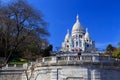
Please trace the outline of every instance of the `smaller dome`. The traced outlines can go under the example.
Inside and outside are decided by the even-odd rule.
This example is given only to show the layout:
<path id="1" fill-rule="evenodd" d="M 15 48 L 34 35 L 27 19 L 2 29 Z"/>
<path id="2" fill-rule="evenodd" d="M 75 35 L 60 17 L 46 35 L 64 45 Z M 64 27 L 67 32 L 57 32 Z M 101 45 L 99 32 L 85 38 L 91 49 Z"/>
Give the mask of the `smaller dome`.
<path id="1" fill-rule="evenodd" d="M 70 35 L 69 30 L 68 28 L 67 33 L 65 37 L 65 41 L 69 40 L 70 39 Z"/>
<path id="2" fill-rule="evenodd" d="M 90 36 L 88 30 L 88 28 L 86 28 L 85 39 L 86 40 L 90 40 Z"/>

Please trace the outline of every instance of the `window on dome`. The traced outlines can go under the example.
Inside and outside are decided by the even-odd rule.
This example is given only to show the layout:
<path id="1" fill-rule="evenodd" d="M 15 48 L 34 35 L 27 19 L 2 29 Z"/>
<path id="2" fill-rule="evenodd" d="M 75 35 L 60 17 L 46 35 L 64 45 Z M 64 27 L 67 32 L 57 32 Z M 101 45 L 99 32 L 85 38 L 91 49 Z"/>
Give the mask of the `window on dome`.
<path id="1" fill-rule="evenodd" d="M 74 47 L 74 43 L 72 46 Z"/>
<path id="2" fill-rule="evenodd" d="M 89 45 L 86 46 L 89 47 Z"/>
<path id="3" fill-rule="evenodd" d="M 82 38 L 82 35 L 79 35 L 79 38 Z"/>
<path id="4" fill-rule="evenodd" d="M 66 41 L 69 42 L 69 40 Z"/>
<path id="5" fill-rule="evenodd" d="M 69 48 L 69 45 L 67 45 L 67 48 Z"/>

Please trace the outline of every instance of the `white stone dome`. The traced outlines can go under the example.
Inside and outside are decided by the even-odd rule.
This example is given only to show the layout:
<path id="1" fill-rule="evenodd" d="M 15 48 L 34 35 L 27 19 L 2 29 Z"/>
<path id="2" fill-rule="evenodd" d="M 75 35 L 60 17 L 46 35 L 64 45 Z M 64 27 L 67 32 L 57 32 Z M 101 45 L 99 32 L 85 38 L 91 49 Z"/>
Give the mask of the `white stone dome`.
<path id="1" fill-rule="evenodd" d="M 67 30 L 67 33 L 65 37 L 65 41 L 69 40 L 70 38 L 69 30 Z"/>
<path id="2" fill-rule="evenodd" d="M 77 33 L 84 33 L 84 29 L 80 23 L 79 20 L 79 16 L 77 15 L 75 24 L 73 25 L 72 32 L 72 36 L 76 34 Z"/>
<path id="3" fill-rule="evenodd" d="M 86 40 L 90 40 L 90 36 L 88 30 L 88 28 L 86 28 L 85 39 Z"/>

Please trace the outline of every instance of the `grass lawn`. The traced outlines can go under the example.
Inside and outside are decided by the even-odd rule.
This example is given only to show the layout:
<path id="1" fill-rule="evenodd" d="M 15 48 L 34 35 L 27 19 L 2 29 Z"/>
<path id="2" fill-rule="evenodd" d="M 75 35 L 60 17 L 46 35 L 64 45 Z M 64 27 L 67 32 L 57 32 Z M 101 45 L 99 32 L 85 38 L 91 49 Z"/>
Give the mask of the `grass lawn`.
<path id="1" fill-rule="evenodd" d="M 17 62 L 9 62 L 9 64 L 14 64 L 21 65 L 27 62 L 19 61 L 15 61 Z"/>
<path id="2" fill-rule="evenodd" d="M 19 58 L 19 60 L 14 60 L 9 62 L 8 64 L 14 65 L 15 63 L 17 65 L 21 65 L 29 61 L 25 60 L 27 59 Z"/>

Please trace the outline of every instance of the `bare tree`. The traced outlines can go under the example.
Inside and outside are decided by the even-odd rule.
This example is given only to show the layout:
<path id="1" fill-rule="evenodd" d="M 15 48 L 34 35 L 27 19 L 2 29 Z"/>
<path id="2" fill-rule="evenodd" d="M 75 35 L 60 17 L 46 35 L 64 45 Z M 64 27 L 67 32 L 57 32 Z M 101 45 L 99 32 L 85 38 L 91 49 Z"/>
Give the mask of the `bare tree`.
<path id="1" fill-rule="evenodd" d="M 25 75 L 27 80 L 31 80 L 32 77 L 34 72 L 35 65 L 34 64 L 26 63 L 24 68 L 25 70 L 24 69 Z"/>
<path id="2" fill-rule="evenodd" d="M 13 54 L 20 51 L 24 51 L 28 50 L 28 46 L 33 45 L 33 46 L 35 45 L 39 48 L 41 48 L 41 39 L 43 39 L 47 36 L 49 36 L 49 34 L 46 28 L 46 23 L 43 19 L 43 14 L 41 14 L 41 12 L 33 8 L 33 6 L 31 6 L 26 2 L 24 1 L 26 0 L 15 0 L 17 1 L 13 2 L 6 6 L 0 8 L 0 28 L 2 36 L 1 37 L 1 44 L 3 48 L 4 46 L 3 52 L 4 50 L 3 54 L 4 53 L 6 58 L 5 60 L 5 64 L 7 63 L 11 56 Z"/>

